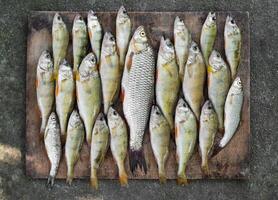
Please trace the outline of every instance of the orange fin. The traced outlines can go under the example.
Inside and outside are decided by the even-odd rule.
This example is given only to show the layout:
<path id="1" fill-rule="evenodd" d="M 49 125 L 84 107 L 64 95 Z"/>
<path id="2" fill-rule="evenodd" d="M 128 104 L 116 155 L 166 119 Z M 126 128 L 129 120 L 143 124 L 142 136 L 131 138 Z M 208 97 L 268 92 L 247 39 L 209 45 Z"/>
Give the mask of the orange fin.
<path id="1" fill-rule="evenodd" d="M 183 186 L 188 185 L 188 182 L 186 176 L 178 176 L 177 179 L 177 184 Z"/>
<path id="2" fill-rule="evenodd" d="M 98 188 L 98 179 L 95 177 L 91 177 L 90 179 L 90 183 L 91 187 L 97 190 Z"/>
<path id="3" fill-rule="evenodd" d="M 56 98 L 57 97 L 59 93 L 59 85 L 57 80 L 56 84 L 55 93 Z"/>
<path id="4" fill-rule="evenodd" d="M 126 66 L 128 70 L 129 72 L 132 64 L 132 60 L 134 55 L 134 52 L 131 52 L 128 58 L 127 62 L 127 66 Z"/>
<path id="5" fill-rule="evenodd" d="M 39 82 L 37 78 L 36 77 L 35 83 L 37 89 L 39 85 Z"/>
<path id="6" fill-rule="evenodd" d="M 121 87 L 120 100 L 122 102 L 124 102 L 125 92 L 126 91 L 122 88 Z"/>
<path id="7" fill-rule="evenodd" d="M 120 185 L 123 186 L 127 186 L 128 184 L 128 177 L 125 171 L 121 172 L 123 173 L 120 173 L 119 177 Z"/>

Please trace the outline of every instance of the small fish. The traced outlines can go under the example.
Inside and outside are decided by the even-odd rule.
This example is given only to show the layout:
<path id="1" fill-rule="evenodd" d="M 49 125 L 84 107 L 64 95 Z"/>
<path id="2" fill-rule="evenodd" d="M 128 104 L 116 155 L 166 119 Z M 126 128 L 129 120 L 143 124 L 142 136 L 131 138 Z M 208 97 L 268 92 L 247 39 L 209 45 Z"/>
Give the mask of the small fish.
<path id="1" fill-rule="evenodd" d="M 54 103 L 55 88 L 54 73 L 53 61 L 52 60 L 49 52 L 47 51 L 43 51 L 40 56 L 37 67 L 36 82 L 36 86 L 37 100 L 42 120 L 41 125 L 40 132 L 40 136 L 43 137 L 45 128 L 47 123 L 47 121 L 52 111 L 52 110 Z"/>
<path id="2" fill-rule="evenodd" d="M 183 20 L 181 20 L 178 16 L 175 18 L 174 27 L 174 42 L 176 55 L 177 59 L 177 63 L 179 67 L 179 75 L 181 83 L 183 81 L 184 73 L 184 68 L 188 57 L 190 45 L 191 43 L 191 34 L 187 27 L 185 25 Z"/>
<path id="3" fill-rule="evenodd" d="M 225 126 L 224 136 L 221 140 L 219 146 L 222 148 L 226 146 L 231 139 L 235 133 L 240 123 L 241 115 L 241 111 L 243 103 L 243 90 L 242 83 L 239 76 L 234 81 L 228 93 L 225 104 L 225 110 L 224 128 Z"/>
<path id="4" fill-rule="evenodd" d="M 176 156 L 178 164 L 177 181 L 178 185 L 184 185 L 188 184 L 187 178 L 186 175 L 186 167 L 194 151 L 195 146 L 197 138 L 198 131 L 197 126 L 197 121 L 195 116 L 185 101 L 181 98 L 178 103 L 177 108 L 176 106 L 175 125 L 175 132 L 176 152 Z"/>
<path id="5" fill-rule="evenodd" d="M 56 13 L 53 19 L 52 32 L 52 44 L 53 54 L 54 64 L 54 68 L 55 78 L 58 72 L 60 63 L 65 59 L 69 42 L 69 33 L 67 29 L 66 25 L 63 20 L 60 14 L 58 13 Z"/>
<path id="6" fill-rule="evenodd" d="M 68 124 L 67 131 L 67 135 L 65 147 L 65 153 L 67 168 L 67 180 L 66 180 L 69 185 L 71 185 L 74 175 L 74 167 L 79 158 L 82 147 L 84 140 L 85 133 L 84 130 L 84 126 L 80 116 L 76 109 L 72 111 Z"/>
<path id="7" fill-rule="evenodd" d="M 147 169 L 143 151 L 143 147 L 142 144 L 145 131 L 148 124 L 149 116 L 154 96 L 155 56 L 152 47 L 148 43 L 148 39 L 145 30 L 143 26 L 139 26 L 136 30 L 133 37 L 134 41 L 135 50 L 131 60 L 131 65 L 128 74 L 128 81 L 127 88 L 125 94 L 123 105 L 124 114 L 130 129 L 130 142 L 129 140 L 130 148 L 130 168 L 133 173 L 137 167 L 143 168 L 146 174 Z"/>
<path id="8" fill-rule="evenodd" d="M 72 31 L 72 36 L 73 56 L 73 65 L 74 75 L 78 69 L 81 62 L 84 57 L 86 56 L 88 41 L 87 27 L 85 22 L 81 15 L 79 14 L 77 14 L 74 19 Z"/>
<path id="9" fill-rule="evenodd" d="M 166 119 L 163 115 L 164 114 L 160 111 L 159 107 L 154 105 L 152 108 L 151 112 L 150 123 L 149 127 L 150 135 L 151 146 L 158 166 L 158 171 L 160 183 L 165 183 L 167 178 L 166 175 L 165 166 L 169 153 L 170 132 L 171 133 L 170 127 Z"/>
<path id="10" fill-rule="evenodd" d="M 228 66 L 222 58 L 219 52 L 213 50 L 209 59 L 209 65 L 207 69 L 208 75 L 208 96 L 212 103 L 215 110 L 216 111 L 219 123 L 219 130 L 222 134 L 224 130 L 224 109 L 225 101 L 230 85 L 230 81 L 231 77 L 229 68 Z"/>
<path id="11" fill-rule="evenodd" d="M 57 81 L 56 82 L 56 90 L 55 94 L 56 98 L 56 111 L 59 119 L 61 131 L 61 136 L 62 144 L 65 144 L 66 138 L 68 120 L 73 109 L 73 108 L 75 101 L 75 83 L 73 75 L 73 72 L 71 67 L 65 59 L 61 64 L 59 68 Z"/>
<path id="12" fill-rule="evenodd" d="M 98 65 L 100 61 L 101 46 L 102 38 L 102 27 L 95 12 L 91 10 L 88 13 L 88 22 L 87 27 L 88 25 L 88 32 L 90 40 L 92 51 L 95 55 L 97 60 Z"/>
<path id="13" fill-rule="evenodd" d="M 58 170 L 61 156 L 62 146 L 61 148 L 60 132 L 60 128 L 57 116 L 54 112 L 52 112 L 49 117 L 45 131 L 44 136 L 44 141 L 47 154 L 48 157 L 51 165 L 51 168 L 49 173 L 49 177 L 47 182 L 47 186 L 52 187 L 53 187 L 55 178 Z"/>
<path id="14" fill-rule="evenodd" d="M 91 172 L 90 183 L 93 188 L 98 189 L 98 184 L 97 171 L 102 163 L 105 157 L 109 144 L 109 129 L 107 125 L 103 114 L 101 113 L 100 113 L 97 118 L 93 129 L 92 136 L 92 140 L 90 157 L 91 167 Z"/>
<path id="15" fill-rule="evenodd" d="M 200 44 L 204 59 L 207 66 L 208 64 L 209 57 L 213 49 L 214 43 L 216 38 L 217 32 L 216 16 L 215 12 L 209 12 L 209 13 L 202 27 L 202 29 L 200 39 Z"/>
<path id="16" fill-rule="evenodd" d="M 114 108 L 110 107 L 108 111 L 108 124 L 110 132 L 110 148 L 115 161 L 118 167 L 119 175 L 119 180 L 121 185 L 124 186 L 128 184 L 128 176 L 125 169 L 125 165 L 124 162 L 127 154 L 128 136 L 126 124 L 125 122 L 119 114 Z"/>
<path id="17" fill-rule="evenodd" d="M 179 75 L 178 66 L 176 62 L 175 50 L 173 45 L 169 39 L 165 39 L 162 37 L 160 42 L 160 46 L 158 54 L 157 64 L 156 71 L 156 99 L 157 103 L 168 122 L 172 131 L 174 128 L 174 113 L 177 100 L 179 92 L 180 82 L 178 77 Z"/>
<path id="18" fill-rule="evenodd" d="M 238 66 L 240 61 L 241 51 L 241 32 L 235 21 L 231 16 L 227 16 L 224 31 L 225 51 L 226 58 L 228 63 L 230 67 L 231 72 L 232 80 L 236 77 L 237 73 Z"/>
<path id="19" fill-rule="evenodd" d="M 103 98 L 104 110 L 104 114 L 107 114 L 109 108 L 117 99 L 119 93 L 120 87 L 121 78 L 121 74 L 119 62 L 119 59 L 116 46 L 116 41 L 114 37 L 110 32 L 106 32 L 104 36 L 101 51 L 101 56 L 99 72 L 100 72 L 102 87 Z"/>
<path id="20" fill-rule="evenodd" d="M 214 143 L 215 136 L 217 132 L 218 126 L 217 114 L 216 113 L 211 102 L 208 99 L 203 106 L 200 118 L 199 140 L 199 147 L 202 160 L 201 168 L 203 172 L 205 175 L 209 175 L 210 173 L 208 164 L 208 160 L 212 152 L 212 148 Z"/>
<path id="21" fill-rule="evenodd" d="M 91 137 L 93 126 L 101 108 L 101 102 L 102 98 L 101 91 L 101 82 L 99 73 L 97 67 L 97 62 L 96 58 L 93 53 L 89 53 L 83 60 L 77 72 L 76 79 L 76 88 L 77 104 L 79 109 L 79 113 L 84 123 L 86 132 L 86 140 L 89 145 L 91 142 Z"/>
<path id="22" fill-rule="evenodd" d="M 116 20 L 116 34 L 117 48 L 119 52 L 120 66 L 121 72 L 123 71 L 124 63 L 125 63 L 125 59 L 129 43 L 131 35 L 131 21 L 124 6 L 121 6 L 118 12 Z"/>
<path id="23" fill-rule="evenodd" d="M 204 62 L 202 54 L 197 44 L 193 41 L 189 50 L 189 54 L 187 62 L 185 68 L 183 84 L 183 91 L 185 99 L 188 103 L 195 115 L 197 119 L 198 121 L 200 117 L 201 107 L 204 101 L 204 90 L 206 78 L 206 69 L 205 62 Z"/>

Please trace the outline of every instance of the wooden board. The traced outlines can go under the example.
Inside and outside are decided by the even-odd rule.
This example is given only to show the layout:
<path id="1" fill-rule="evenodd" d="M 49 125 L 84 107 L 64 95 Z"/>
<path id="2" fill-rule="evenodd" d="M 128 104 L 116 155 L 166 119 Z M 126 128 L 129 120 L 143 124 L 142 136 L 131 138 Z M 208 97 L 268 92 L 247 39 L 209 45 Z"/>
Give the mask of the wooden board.
<path id="1" fill-rule="evenodd" d="M 218 33 L 215 48 L 224 56 L 223 34 L 226 15 L 231 14 L 235 19 L 242 32 L 242 45 L 241 62 L 239 68 L 239 74 L 242 79 L 244 90 L 244 101 L 242 115 L 242 120 L 239 129 L 229 144 L 216 156 L 209 163 L 212 173 L 209 178 L 225 178 L 236 179 L 247 178 L 249 174 L 249 156 L 250 134 L 250 59 L 249 26 L 249 17 L 247 12 L 217 12 L 217 19 Z M 55 12 L 32 12 L 29 18 L 29 26 L 27 52 L 26 96 L 26 174 L 34 178 L 47 178 L 50 165 L 44 147 L 43 142 L 39 140 L 38 134 L 41 120 L 37 103 L 35 85 L 36 67 L 38 59 L 42 51 L 46 49 L 51 50 L 51 32 L 52 20 Z M 177 15 L 184 20 L 191 32 L 193 39 L 199 43 L 200 30 L 208 12 L 129 12 L 133 25 L 133 31 L 140 25 L 144 25 L 152 45 L 157 52 L 161 35 L 169 37 L 173 40 L 173 26 L 174 20 Z M 130 179 L 158 179 L 157 169 L 151 148 L 149 138 L 148 132 L 144 139 L 144 151 L 148 169 L 146 176 L 139 171 L 135 177 L 130 172 L 127 158 L 126 162 L 126 167 Z M 105 160 L 98 173 L 100 178 L 109 179 L 114 179 L 118 177 L 117 172 L 118 171 L 109 149 Z M 89 150 L 86 144 L 84 145 L 81 153 L 81 157 L 75 168 L 75 177 L 81 178 L 89 176 Z M 187 169 L 187 174 L 190 179 L 198 179 L 203 178 L 200 168 L 200 157 L 196 149 Z M 115 35 L 115 21 L 116 13 L 99 12 L 98 15 L 103 26 L 104 31 L 112 31 Z M 170 153 L 166 168 L 167 176 L 170 179 L 175 179 L 177 167 L 175 159 L 175 145 L 171 140 L 170 149 Z M 73 19 L 76 13 L 74 12 L 61 12 L 63 18 L 67 25 L 69 31 L 71 32 Z M 65 178 L 67 170 L 63 154 L 58 173 L 57 178 Z M 72 46 L 70 45 L 68 51 L 68 60 L 72 62 Z M 86 12 L 80 13 L 86 18 Z"/>

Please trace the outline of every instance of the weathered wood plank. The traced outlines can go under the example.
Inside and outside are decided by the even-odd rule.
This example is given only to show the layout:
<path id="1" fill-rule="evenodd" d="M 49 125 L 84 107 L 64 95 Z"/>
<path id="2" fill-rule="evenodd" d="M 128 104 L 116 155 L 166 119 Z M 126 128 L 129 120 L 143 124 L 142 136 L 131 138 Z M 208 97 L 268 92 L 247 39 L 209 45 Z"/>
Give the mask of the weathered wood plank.
<path id="1" fill-rule="evenodd" d="M 250 57 L 249 28 L 248 13 L 244 12 L 217 12 L 218 36 L 214 47 L 224 56 L 223 34 L 225 19 L 228 13 L 234 16 L 238 24 L 242 31 L 243 39 L 242 57 L 239 69 L 239 75 L 241 76 L 244 87 L 244 103 L 240 128 L 226 148 L 210 161 L 210 167 L 212 171 L 212 175 L 207 178 L 230 178 L 234 179 L 247 178 L 249 174 L 249 156 L 250 134 Z M 40 116 L 36 98 L 35 81 L 37 61 L 41 52 L 46 49 L 51 50 L 51 32 L 52 20 L 55 12 L 32 12 L 29 18 L 29 27 L 27 51 L 26 98 L 26 174 L 34 178 L 46 178 L 49 170 L 49 162 L 47 158 L 43 143 L 38 136 L 40 124 Z M 203 12 L 129 12 L 133 25 L 133 31 L 140 25 L 144 25 L 153 46 L 157 52 L 159 45 L 160 37 L 164 35 L 173 39 L 173 24 L 174 20 L 177 15 L 183 19 L 190 30 L 195 41 L 199 42 L 201 26 L 205 19 L 207 13 Z M 144 150 L 148 168 L 148 173 L 145 175 L 138 171 L 138 176 L 132 176 L 129 169 L 128 160 L 126 160 L 126 166 L 130 179 L 157 179 L 158 175 L 155 161 L 151 149 L 148 132 L 144 140 Z M 113 160 L 111 152 L 108 151 L 105 161 L 99 171 L 99 178 L 112 179 L 117 178 L 117 168 Z M 85 177 L 89 176 L 89 150 L 87 145 L 84 145 L 81 153 L 81 157 L 75 168 L 75 177 Z M 193 156 L 187 169 L 187 174 L 190 179 L 199 179 L 203 177 L 200 168 L 200 158 L 196 147 L 196 151 Z M 98 15 L 105 31 L 111 31 L 115 34 L 115 21 L 116 13 L 99 12 Z M 176 178 L 175 146 L 172 140 L 170 147 L 170 155 L 167 164 L 166 170 L 168 178 L 172 179 Z M 69 30 L 71 31 L 73 19 L 76 13 L 74 12 L 61 12 L 63 18 L 66 23 Z M 62 178 L 66 178 L 66 170 L 65 157 L 63 156 L 57 177 Z M 72 62 L 72 46 L 70 45 L 68 51 L 68 60 Z M 86 11 L 81 14 L 86 18 Z"/>

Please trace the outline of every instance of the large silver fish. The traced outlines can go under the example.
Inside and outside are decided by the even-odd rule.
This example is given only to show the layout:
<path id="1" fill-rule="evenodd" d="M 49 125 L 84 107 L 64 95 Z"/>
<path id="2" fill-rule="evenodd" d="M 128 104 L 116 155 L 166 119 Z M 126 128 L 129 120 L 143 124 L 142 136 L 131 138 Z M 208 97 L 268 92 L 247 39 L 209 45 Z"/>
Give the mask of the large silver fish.
<path id="1" fill-rule="evenodd" d="M 43 51 L 39 59 L 37 67 L 36 82 L 36 86 L 37 100 L 42 120 L 41 124 L 40 133 L 41 138 L 43 138 L 44 131 L 47 123 L 47 121 L 53 108 L 54 103 L 55 91 L 54 71 L 53 62 L 49 52 L 47 51 Z"/>
<path id="2" fill-rule="evenodd" d="M 225 103 L 225 108 L 224 112 L 225 116 L 224 121 L 224 135 L 220 142 L 219 146 L 222 148 L 226 146 L 229 142 L 235 133 L 239 125 L 241 117 L 241 111 L 243 103 L 243 91 L 242 84 L 239 76 L 234 81 L 228 93 Z"/>
<path id="3" fill-rule="evenodd" d="M 54 112 L 52 112 L 49 117 L 45 131 L 44 136 L 44 141 L 47 154 L 48 157 L 51 165 L 51 168 L 49 173 L 49 177 L 47 183 L 48 186 L 52 187 L 54 184 L 54 180 L 56 176 L 59 166 L 61 156 L 62 146 L 61 148 L 60 132 L 60 128 L 57 116 Z"/>
<path id="4" fill-rule="evenodd" d="M 145 160 L 143 153 L 143 148 L 142 144 L 145 131 L 147 126 L 154 95 L 154 82 L 155 64 L 155 60 L 154 53 L 152 47 L 148 44 L 148 40 L 143 26 L 139 26 L 135 32 L 133 37 L 135 41 L 134 44 L 135 45 L 134 52 L 131 63 L 131 66 L 128 73 L 128 83 L 124 99 L 124 103 L 123 107 L 125 116 L 130 129 L 130 157 L 129 155 L 130 163 L 130 168 L 133 173 L 137 166 L 143 167 L 145 172 L 147 171 Z"/>

